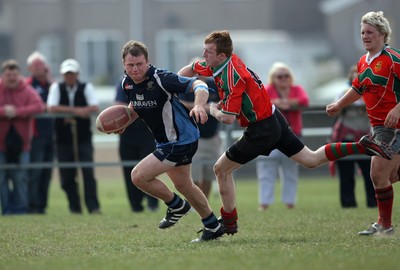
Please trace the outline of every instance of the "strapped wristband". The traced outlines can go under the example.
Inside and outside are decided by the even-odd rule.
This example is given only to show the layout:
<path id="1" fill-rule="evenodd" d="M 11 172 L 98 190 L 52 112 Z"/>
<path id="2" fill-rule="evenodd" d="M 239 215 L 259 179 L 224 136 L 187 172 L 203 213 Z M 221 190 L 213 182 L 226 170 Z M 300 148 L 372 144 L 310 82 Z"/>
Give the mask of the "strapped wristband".
<path id="1" fill-rule="evenodd" d="M 200 90 L 201 91 L 206 91 L 208 93 L 209 91 L 207 86 L 203 84 L 199 84 L 201 85 L 196 85 L 194 88 L 194 92 L 196 92 Z"/>

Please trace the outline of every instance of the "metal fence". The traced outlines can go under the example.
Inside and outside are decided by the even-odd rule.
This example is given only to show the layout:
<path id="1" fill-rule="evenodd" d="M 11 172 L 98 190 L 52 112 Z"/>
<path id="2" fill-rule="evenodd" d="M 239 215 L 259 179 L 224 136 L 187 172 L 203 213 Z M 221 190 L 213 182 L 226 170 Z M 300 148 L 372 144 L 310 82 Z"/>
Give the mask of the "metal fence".
<path id="1" fill-rule="evenodd" d="M 325 107 L 319 106 L 311 106 L 303 110 L 303 123 L 304 121 L 303 135 L 302 139 L 309 148 L 315 149 L 325 144 L 331 132 L 331 127 L 334 121 L 334 119 L 325 115 Z M 55 159 L 53 162 L 39 163 L 31 163 L 23 165 L 19 164 L 0 164 L 0 170 L 9 169 L 62 168 L 73 168 L 96 167 L 132 166 L 137 164 L 139 160 L 122 161 L 120 160 L 116 161 L 100 162 L 96 161 L 92 162 L 59 162 Z M 223 140 L 223 150 L 241 136 L 243 129 L 236 124 L 232 125 L 221 125 L 220 133 Z M 72 116 L 69 114 L 57 114 L 45 113 L 34 116 L 37 118 L 56 118 L 63 117 L 67 118 Z M 344 158 L 347 159 L 352 159 L 369 158 L 368 156 L 362 155 L 354 155 Z M 312 169 L 313 172 L 320 173 L 328 173 L 327 169 L 322 166 L 322 169 Z M 193 162 L 214 163 L 215 161 L 208 160 L 206 161 L 195 161 Z M 300 172 L 310 172 L 310 169 L 303 168 Z M 251 170 L 254 163 L 247 167 Z M 98 115 L 93 115 L 93 120 Z M 100 135 L 95 130 L 94 134 Z"/>

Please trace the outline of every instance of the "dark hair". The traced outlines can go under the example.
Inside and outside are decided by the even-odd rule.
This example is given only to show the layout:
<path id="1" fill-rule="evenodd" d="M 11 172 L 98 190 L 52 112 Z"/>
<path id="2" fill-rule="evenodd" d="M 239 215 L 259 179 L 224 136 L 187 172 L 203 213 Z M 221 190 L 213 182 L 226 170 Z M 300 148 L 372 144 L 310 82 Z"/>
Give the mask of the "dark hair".
<path id="1" fill-rule="evenodd" d="M 129 54 L 136 57 L 144 54 L 146 61 L 148 61 L 148 50 L 145 44 L 141 42 L 132 40 L 130 41 L 129 41 L 123 46 L 122 51 L 122 59 L 123 61 L 128 54 Z"/>
<path id="2" fill-rule="evenodd" d="M 16 60 L 12 59 L 11 59 L 4 61 L 2 64 L 2 72 L 5 72 L 7 70 L 18 70 L 19 72 L 20 68 L 19 64 Z"/>
<path id="3" fill-rule="evenodd" d="M 229 31 L 225 30 L 220 30 L 222 31 L 215 31 L 209 34 L 205 39 L 204 44 L 208 44 L 212 43 L 216 45 L 216 50 L 217 54 L 224 53 L 228 58 L 232 55 L 233 50 L 233 46 Z"/>

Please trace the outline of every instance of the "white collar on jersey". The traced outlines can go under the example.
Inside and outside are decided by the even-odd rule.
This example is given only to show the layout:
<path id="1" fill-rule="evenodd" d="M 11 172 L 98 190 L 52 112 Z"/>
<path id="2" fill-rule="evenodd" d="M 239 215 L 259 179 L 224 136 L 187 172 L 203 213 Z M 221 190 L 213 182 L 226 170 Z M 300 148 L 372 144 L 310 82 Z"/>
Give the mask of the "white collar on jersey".
<path id="1" fill-rule="evenodd" d="M 366 60 L 367 64 L 370 65 L 372 61 L 380 55 L 381 55 L 382 51 L 387 48 L 389 47 L 389 45 L 385 45 L 383 49 L 374 55 L 372 57 L 369 52 L 367 53 Z"/>
<path id="2" fill-rule="evenodd" d="M 230 56 L 222 66 L 220 66 L 220 68 L 215 72 L 213 72 L 213 77 L 215 77 L 219 75 L 219 73 L 223 72 L 222 71 L 231 59 L 231 58 Z"/>

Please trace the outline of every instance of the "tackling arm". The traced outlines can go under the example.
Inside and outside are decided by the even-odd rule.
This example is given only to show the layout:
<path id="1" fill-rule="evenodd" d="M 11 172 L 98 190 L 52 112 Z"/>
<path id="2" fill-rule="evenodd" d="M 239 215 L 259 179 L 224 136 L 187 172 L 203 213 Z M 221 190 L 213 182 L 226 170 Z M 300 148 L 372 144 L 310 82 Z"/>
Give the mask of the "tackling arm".
<path id="1" fill-rule="evenodd" d="M 189 77 L 193 77 L 199 75 L 196 72 L 192 70 L 192 64 L 188 64 L 190 65 L 185 66 L 179 70 L 178 75 L 183 76 Z"/>
<path id="2" fill-rule="evenodd" d="M 210 105 L 210 114 L 220 122 L 224 123 L 225 124 L 233 124 L 236 118 L 236 115 L 228 114 L 221 112 L 221 106 L 220 104 L 212 103 Z"/>

